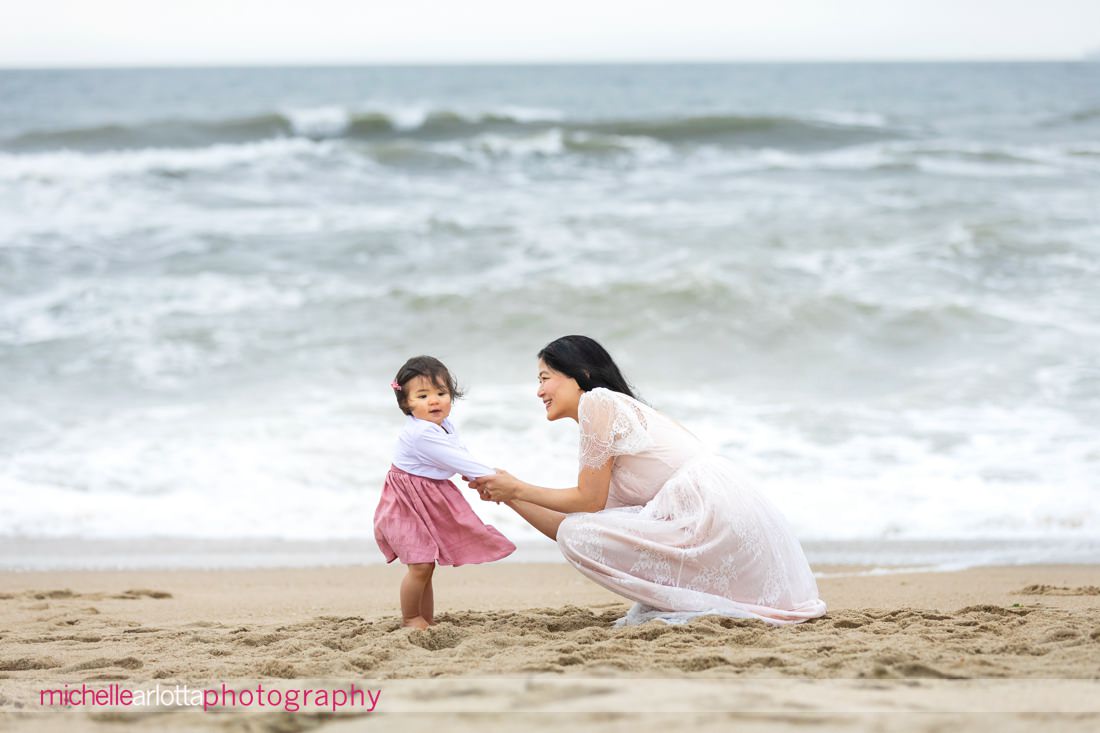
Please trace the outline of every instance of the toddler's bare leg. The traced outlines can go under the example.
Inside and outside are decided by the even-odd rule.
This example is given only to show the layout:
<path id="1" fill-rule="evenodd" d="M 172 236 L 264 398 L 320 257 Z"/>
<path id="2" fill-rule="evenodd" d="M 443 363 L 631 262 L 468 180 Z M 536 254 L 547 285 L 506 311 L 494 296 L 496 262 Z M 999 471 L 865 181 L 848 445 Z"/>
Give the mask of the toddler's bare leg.
<path id="1" fill-rule="evenodd" d="M 434 568 L 434 563 L 416 563 L 407 565 L 407 573 L 401 584 L 400 594 L 403 620 L 403 626 L 425 629 L 429 624 L 428 620 L 421 616 L 421 604 L 425 590 L 429 586 Z"/>
<path id="2" fill-rule="evenodd" d="M 429 625 L 434 625 L 434 597 L 432 581 L 432 577 L 430 575 L 421 597 L 420 608 L 420 616 L 427 621 Z"/>

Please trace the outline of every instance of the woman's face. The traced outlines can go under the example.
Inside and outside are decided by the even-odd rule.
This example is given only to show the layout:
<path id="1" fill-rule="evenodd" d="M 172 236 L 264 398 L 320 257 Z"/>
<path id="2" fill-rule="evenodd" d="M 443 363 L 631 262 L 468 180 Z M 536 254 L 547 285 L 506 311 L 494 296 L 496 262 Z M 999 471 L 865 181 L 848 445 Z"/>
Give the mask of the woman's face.
<path id="1" fill-rule="evenodd" d="M 538 380 L 539 386 L 537 394 L 545 406 L 547 419 L 551 421 L 566 417 L 578 420 L 578 406 L 580 397 L 583 393 L 576 380 L 550 368 L 540 359 L 538 363 Z"/>

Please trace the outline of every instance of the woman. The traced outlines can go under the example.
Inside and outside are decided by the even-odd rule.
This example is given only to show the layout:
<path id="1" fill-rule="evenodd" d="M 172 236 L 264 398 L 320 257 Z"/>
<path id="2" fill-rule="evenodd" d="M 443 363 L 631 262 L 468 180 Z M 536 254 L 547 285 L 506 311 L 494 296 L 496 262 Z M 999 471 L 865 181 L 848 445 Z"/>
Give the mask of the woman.
<path id="1" fill-rule="evenodd" d="M 620 623 L 637 623 L 654 617 L 676 622 L 707 613 L 759 619 L 772 624 L 796 623 L 825 615 L 826 608 L 801 547 L 781 514 L 768 500 L 741 480 L 728 460 L 708 454 L 698 439 L 676 422 L 637 400 L 610 355 L 593 339 L 573 335 L 555 340 L 538 353 L 539 390 L 549 421 L 572 417 L 580 426 L 580 468 L 577 486 L 566 489 L 548 489 L 528 484 L 503 471 L 469 483 L 487 500 L 503 501 L 543 534 L 557 541 L 566 559 L 590 579 L 637 603 Z"/>

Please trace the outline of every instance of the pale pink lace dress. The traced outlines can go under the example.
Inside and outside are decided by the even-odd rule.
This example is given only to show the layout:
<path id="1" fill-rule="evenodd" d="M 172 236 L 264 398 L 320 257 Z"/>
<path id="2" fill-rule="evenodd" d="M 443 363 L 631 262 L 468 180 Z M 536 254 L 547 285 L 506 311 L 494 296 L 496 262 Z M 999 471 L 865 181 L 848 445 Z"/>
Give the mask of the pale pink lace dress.
<path id="1" fill-rule="evenodd" d="M 628 396 L 599 387 L 582 395 L 579 408 L 581 466 L 600 467 L 609 459 L 614 461 L 606 509 L 597 512 L 568 514 L 558 528 L 557 541 L 565 558 L 590 579 L 638 603 L 620 623 L 637 623 L 654 617 L 677 622 L 703 613 L 759 619 L 772 624 L 796 623 L 825 615 L 826 608 L 800 544 L 776 507 L 742 478 L 728 460 L 708 453 L 696 437 L 672 420 Z"/>

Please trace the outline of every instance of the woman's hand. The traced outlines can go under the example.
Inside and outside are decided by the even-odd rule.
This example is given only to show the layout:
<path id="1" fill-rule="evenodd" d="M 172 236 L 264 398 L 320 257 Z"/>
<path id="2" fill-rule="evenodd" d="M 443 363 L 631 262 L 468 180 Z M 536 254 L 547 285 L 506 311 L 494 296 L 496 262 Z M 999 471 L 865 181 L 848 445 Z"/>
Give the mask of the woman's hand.
<path id="1" fill-rule="evenodd" d="M 471 479 L 466 476 L 461 476 L 462 480 L 466 482 L 470 488 L 475 489 L 478 493 L 481 500 L 486 501 L 492 501 L 488 491 L 475 485 L 476 479 Z"/>
<path id="2" fill-rule="evenodd" d="M 484 499 L 486 493 L 491 501 L 506 502 L 517 498 L 517 493 L 522 483 L 516 477 L 501 469 L 496 469 L 497 473 L 481 477 L 470 483 L 471 487 L 477 489 Z"/>
<path id="3" fill-rule="evenodd" d="M 480 499 L 484 501 L 492 501 L 487 491 L 477 488 L 474 484 L 475 480 L 472 480 L 468 477 L 462 474 L 461 479 L 466 482 L 470 488 L 473 488 L 478 491 Z"/>

